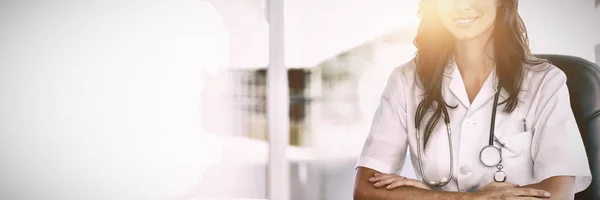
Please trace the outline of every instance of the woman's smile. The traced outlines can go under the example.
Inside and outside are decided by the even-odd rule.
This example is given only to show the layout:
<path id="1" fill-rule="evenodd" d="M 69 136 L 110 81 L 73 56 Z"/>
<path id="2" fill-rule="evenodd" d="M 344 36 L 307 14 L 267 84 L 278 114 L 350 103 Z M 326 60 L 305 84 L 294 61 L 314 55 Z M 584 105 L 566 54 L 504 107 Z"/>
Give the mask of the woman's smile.
<path id="1" fill-rule="evenodd" d="M 453 19 L 459 27 L 466 27 L 472 24 L 480 17 L 477 16 L 473 16 L 475 17 L 458 17 Z"/>

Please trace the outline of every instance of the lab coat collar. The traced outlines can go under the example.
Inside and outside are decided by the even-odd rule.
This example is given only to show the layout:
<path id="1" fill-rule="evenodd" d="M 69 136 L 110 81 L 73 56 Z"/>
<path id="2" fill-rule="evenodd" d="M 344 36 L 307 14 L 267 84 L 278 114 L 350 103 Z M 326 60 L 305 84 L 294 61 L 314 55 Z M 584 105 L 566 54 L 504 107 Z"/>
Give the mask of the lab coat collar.
<path id="1" fill-rule="evenodd" d="M 474 100 L 470 108 L 468 109 L 467 116 L 471 113 L 475 111 L 484 105 L 489 101 L 491 105 L 495 95 L 498 91 L 500 94 L 498 104 L 503 102 L 508 99 L 509 95 L 505 89 L 498 90 L 499 81 L 496 72 L 496 68 L 494 68 L 488 77 L 485 83 L 480 90 L 478 95 Z M 524 76 L 521 88 L 519 93 L 518 98 L 520 102 L 524 102 L 524 100 L 528 94 L 528 90 L 530 89 L 531 85 L 530 77 L 531 75 L 528 70 L 524 70 Z M 498 108 L 503 109 L 504 105 Z"/>
<path id="2" fill-rule="evenodd" d="M 473 102 L 467 113 L 467 115 L 475 111 L 481 107 L 486 103 L 489 101 L 493 101 L 493 99 L 497 92 L 500 92 L 500 97 L 498 102 L 500 102 L 508 97 L 505 90 L 498 91 L 498 83 L 499 83 L 498 79 L 496 75 L 496 68 L 494 67 L 491 72 L 488 76 L 485 82 L 482 86 L 479 92 L 473 101 Z"/>
<path id="3" fill-rule="evenodd" d="M 467 108 L 469 108 L 471 103 L 469 101 L 466 89 L 464 85 L 464 82 L 455 62 L 452 62 L 445 68 L 444 73 L 445 77 L 449 78 L 450 83 L 449 83 L 448 87 L 450 91 L 455 97 L 461 103 Z"/>
<path id="4" fill-rule="evenodd" d="M 469 111 L 468 114 L 476 110 L 483 105 L 488 101 L 493 101 L 493 98 L 497 91 L 498 87 L 499 81 L 496 74 L 496 68 L 494 68 L 486 80 L 479 92 L 471 104 L 470 104 L 464 83 L 462 77 L 455 61 L 451 61 L 448 65 L 444 70 L 444 76 L 450 79 L 449 90 Z M 525 68 L 524 72 L 525 74 L 519 97 L 522 100 L 525 96 L 531 85 L 530 80 L 531 73 Z M 505 89 L 500 91 L 499 103 L 505 100 L 509 97 Z"/>

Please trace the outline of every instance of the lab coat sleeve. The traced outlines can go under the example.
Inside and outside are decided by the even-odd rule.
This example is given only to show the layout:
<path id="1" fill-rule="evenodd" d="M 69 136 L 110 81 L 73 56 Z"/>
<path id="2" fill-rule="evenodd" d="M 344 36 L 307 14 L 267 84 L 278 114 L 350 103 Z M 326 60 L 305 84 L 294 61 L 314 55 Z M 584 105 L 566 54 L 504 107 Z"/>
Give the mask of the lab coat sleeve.
<path id="1" fill-rule="evenodd" d="M 536 113 L 537 118 L 534 125 L 534 133 L 532 148 L 532 156 L 534 163 L 534 173 L 536 182 L 555 176 L 576 176 L 574 192 L 580 192 L 589 186 L 592 178 L 585 149 L 580 133 L 571 108 L 568 89 L 566 85 L 566 77 L 564 73 L 557 69 L 548 72 L 546 83 L 538 94 L 540 94 L 542 99 L 539 104 Z"/>
<path id="2" fill-rule="evenodd" d="M 394 173 L 401 169 L 404 163 L 408 144 L 407 131 L 407 125 L 405 103 L 405 86 L 402 79 L 401 68 L 396 68 L 389 78 L 386 86 L 381 97 L 380 102 L 372 120 L 371 128 L 357 163 L 357 167 L 366 167 L 384 173 Z"/>

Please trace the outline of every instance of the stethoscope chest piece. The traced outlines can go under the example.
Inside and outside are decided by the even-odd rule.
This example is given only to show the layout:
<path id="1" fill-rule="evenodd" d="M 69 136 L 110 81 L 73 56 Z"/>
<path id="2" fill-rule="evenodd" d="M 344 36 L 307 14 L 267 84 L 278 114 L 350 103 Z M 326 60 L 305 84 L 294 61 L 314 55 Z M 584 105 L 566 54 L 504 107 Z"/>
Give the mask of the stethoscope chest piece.
<path id="1" fill-rule="evenodd" d="M 505 181 L 507 177 L 506 172 L 502 171 L 503 167 L 502 162 L 502 158 L 501 149 L 496 147 L 492 145 L 488 145 L 481 150 L 480 155 L 480 160 L 483 165 L 489 167 L 496 167 L 499 171 L 495 172 L 493 177 L 495 182 L 503 182 Z"/>
<path id="2" fill-rule="evenodd" d="M 502 159 L 501 154 L 501 150 L 498 148 L 492 145 L 488 145 L 481 150 L 480 155 L 480 160 L 483 165 L 489 167 L 494 167 L 501 163 Z"/>

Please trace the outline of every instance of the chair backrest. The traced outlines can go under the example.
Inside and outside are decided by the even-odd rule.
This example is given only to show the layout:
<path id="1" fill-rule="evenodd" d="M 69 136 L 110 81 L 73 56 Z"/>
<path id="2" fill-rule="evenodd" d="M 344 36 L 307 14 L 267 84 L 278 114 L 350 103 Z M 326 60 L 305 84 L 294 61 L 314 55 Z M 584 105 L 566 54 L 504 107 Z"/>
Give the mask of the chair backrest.
<path id="1" fill-rule="evenodd" d="M 591 185 L 585 190 L 575 195 L 577 200 L 600 199 L 600 103 L 600 69 L 596 64 L 580 58 L 570 56 L 558 55 L 536 55 L 537 57 L 546 59 L 559 68 L 567 75 L 567 84 L 570 95 L 571 106 L 575 116 L 579 129 L 581 133 L 587 154 L 593 179 Z"/>

